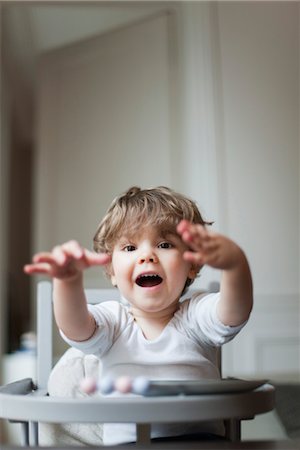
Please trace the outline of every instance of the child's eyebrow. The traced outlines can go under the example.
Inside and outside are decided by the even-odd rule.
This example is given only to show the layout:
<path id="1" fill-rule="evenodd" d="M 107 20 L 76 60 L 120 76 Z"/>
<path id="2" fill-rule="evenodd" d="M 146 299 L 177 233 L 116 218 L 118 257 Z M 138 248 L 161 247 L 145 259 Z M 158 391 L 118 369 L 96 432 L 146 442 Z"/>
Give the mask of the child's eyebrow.
<path id="1" fill-rule="evenodd" d="M 165 231 L 159 232 L 159 237 L 163 238 L 164 239 L 178 239 L 179 237 L 179 235 L 173 231 L 167 230 Z"/>
<path id="2" fill-rule="evenodd" d="M 133 235 L 131 236 L 127 235 L 123 235 L 121 236 L 116 239 L 116 243 L 120 244 L 121 243 L 126 243 L 132 241 L 133 237 Z"/>
<path id="3" fill-rule="evenodd" d="M 116 242 L 117 245 L 122 245 L 130 243 L 134 243 L 137 239 L 137 233 L 131 233 L 129 234 L 123 234 L 118 237 L 115 242 Z"/>

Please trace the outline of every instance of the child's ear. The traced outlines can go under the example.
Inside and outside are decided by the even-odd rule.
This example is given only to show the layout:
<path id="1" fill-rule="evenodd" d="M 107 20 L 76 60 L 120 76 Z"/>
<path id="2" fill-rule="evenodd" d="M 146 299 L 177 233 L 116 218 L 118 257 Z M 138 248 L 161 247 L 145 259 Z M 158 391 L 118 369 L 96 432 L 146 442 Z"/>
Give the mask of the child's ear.
<path id="1" fill-rule="evenodd" d="M 114 287 L 117 287 L 116 277 L 113 270 L 112 264 L 110 264 L 109 271 L 109 275 L 111 282 Z"/>
<path id="2" fill-rule="evenodd" d="M 111 274 L 110 273 L 110 278 L 111 282 L 114 287 L 117 287 L 117 284 L 115 275 Z"/>
<path id="3" fill-rule="evenodd" d="M 106 274 L 108 278 L 109 278 L 111 282 L 114 287 L 117 287 L 116 278 L 114 274 L 114 273 L 111 261 L 106 267 Z"/>

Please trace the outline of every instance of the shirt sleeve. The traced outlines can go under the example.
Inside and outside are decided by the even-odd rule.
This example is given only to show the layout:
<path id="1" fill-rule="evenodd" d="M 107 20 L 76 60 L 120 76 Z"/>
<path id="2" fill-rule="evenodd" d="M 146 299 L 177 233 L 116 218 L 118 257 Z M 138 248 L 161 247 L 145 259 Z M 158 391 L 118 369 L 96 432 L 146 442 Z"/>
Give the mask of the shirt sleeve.
<path id="1" fill-rule="evenodd" d="M 124 306 L 117 302 L 109 301 L 94 305 L 89 304 L 88 307 L 94 318 L 97 326 L 93 335 L 88 339 L 84 341 L 76 341 L 69 339 L 60 329 L 60 333 L 65 342 L 71 346 L 78 349 L 87 354 L 93 354 L 99 357 L 103 356 L 113 344 L 119 335 L 122 327 L 122 323 L 124 323 L 126 313 Z"/>
<path id="2" fill-rule="evenodd" d="M 224 325 L 219 318 L 217 312 L 217 306 L 220 299 L 220 293 L 213 293 L 202 296 L 204 295 L 195 294 L 189 302 L 188 311 L 188 321 L 192 326 L 193 332 L 200 336 L 206 341 L 206 343 L 211 345 L 220 346 L 234 338 L 245 325 L 247 321 L 238 326 L 232 326 Z"/>

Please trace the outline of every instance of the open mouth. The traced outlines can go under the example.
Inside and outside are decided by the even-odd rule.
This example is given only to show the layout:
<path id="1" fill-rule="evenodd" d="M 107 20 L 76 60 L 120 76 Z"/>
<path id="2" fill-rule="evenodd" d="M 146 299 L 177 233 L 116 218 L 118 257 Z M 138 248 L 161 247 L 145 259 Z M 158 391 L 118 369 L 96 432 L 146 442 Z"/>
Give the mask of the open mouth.
<path id="1" fill-rule="evenodd" d="M 151 287 L 156 286 L 162 283 L 163 280 L 159 275 L 155 274 L 141 274 L 136 280 L 136 284 L 141 287 Z"/>

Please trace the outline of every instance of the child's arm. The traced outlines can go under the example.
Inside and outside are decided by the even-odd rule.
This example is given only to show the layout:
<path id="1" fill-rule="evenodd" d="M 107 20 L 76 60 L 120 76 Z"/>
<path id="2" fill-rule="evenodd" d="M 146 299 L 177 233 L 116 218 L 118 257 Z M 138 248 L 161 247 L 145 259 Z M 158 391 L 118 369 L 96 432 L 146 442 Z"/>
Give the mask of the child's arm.
<path id="1" fill-rule="evenodd" d="M 219 318 L 224 325 L 237 326 L 247 320 L 251 311 L 253 302 L 252 279 L 247 259 L 244 253 L 238 245 L 223 235 L 209 231 L 204 227 L 198 224 L 192 224 L 185 220 L 180 222 L 177 229 L 183 240 L 192 250 L 184 252 L 184 259 L 199 267 L 206 264 L 214 268 L 222 270 L 220 294 L 220 301 L 218 305 L 218 314 Z"/>
<path id="2" fill-rule="evenodd" d="M 53 278 L 53 290 L 54 312 L 57 325 L 69 339 L 80 341 L 85 340 L 92 336 L 95 330 L 96 326 L 93 316 L 88 311 L 83 285 L 83 270 L 89 267 L 97 265 L 106 265 L 110 260 L 110 256 L 106 254 L 95 254 L 83 248 L 75 241 L 71 241 L 56 247 L 50 252 L 44 252 L 36 254 L 33 258 L 33 262 L 24 267 L 24 271 L 28 274 L 46 274 Z"/>

